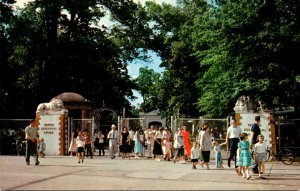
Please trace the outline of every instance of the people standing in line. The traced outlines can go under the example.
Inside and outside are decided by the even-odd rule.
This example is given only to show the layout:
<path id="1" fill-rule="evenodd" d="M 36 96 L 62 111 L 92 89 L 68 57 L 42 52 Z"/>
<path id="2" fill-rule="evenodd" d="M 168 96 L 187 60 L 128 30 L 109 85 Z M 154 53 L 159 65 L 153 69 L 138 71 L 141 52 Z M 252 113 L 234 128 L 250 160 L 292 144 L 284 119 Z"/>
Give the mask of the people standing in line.
<path id="1" fill-rule="evenodd" d="M 264 141 L 264 137 L 261 133 L 259 136 L 258 134 L 258 142 L 254 146 L 254 150 L 256 162 L 258 163 L 258 166 L 259 178 L 263 179 L 267 179 L 263 176 L 265 172 L 265 162 L 266 158 L 267 146 L 265 142 Z"/>
<path id="2" fill-rule="evenodd" d="M 131 150 L 130 145 L 130 140 L 129 131 L 128 133 L 127 127 L 123 127 L 123 130 L 120 135 L 120 151 L 122 154 L 122 158 L 128 157 L 130 160 L 130 154 Z"/>
<path id="3" fill-rule="evenodd" d="M 29 165 L 30 163 L 30 157 L 31 155 L 35 155 L 35 165 L 39 165 L 38 155 L 37 151 L 38 151 L 37 143 L 38 129 L 36 126 L 35 120 L 33 119 L 34 120 L 30 120 L 30 124 L 25 128 L 25 132 L 26 146 L 26 164 Z"/>
<path id="4" fill-rule="evenodd" d="M 209 128 L 206 124 L 203 128 L 203 129 L 205 132 L 201 135 L 200 144 L 201 155 L 203 160 L 200 164 L 202 165 L 206 165 L 208 170 L 209 169 L 210 155 L 210 151 L 212 146 L 211 137 L 209 133 Z"/>
<path id="5" fill-rule="evenodd" d="M 39 149 L 39 156 L 43 158 L 45 157 L 46 144 L 44 138 L 41 138 L 40 142 L 39 146 L 40 144 Z"/>
<path id="6" fill-rule="evenodd" d="M 192 164 L 192 169 L 195 169 L 196 171 L 196 165 L 198 162 L 198 160 L 200 156 L 200 152 L 198 146 L 197 148 L 198 143 L 197 142 L 193 142 L 193 145 L 191 149 L 191 156 L 190 156 Z"/>
<path id="7" fill-rule="evenodd" d="M 155 134 L 154 130 L 154 126 L 152 125 L 151 125 L 149 130 L 147 131 L 147 135 L 145 135 L 146 139 L 147 147 L 148 154 L 148 158 L 153 158 L 152 153 L 153 155 L 154 139 Z"/>
<path id="8" fill-rule="evenodd" d="M 191 151 L 190 142 L 190 132 L 188 131 L 186 126 L 183 126 L 182 132 L 184 143 L 185 153 L 185 157 L 186 155 L 188 159 L 189 158 L 191 154 L 190 151 Z"/>
<path id="9" fill-rule="evenodd" d="M 225 143 L 226 144 L 229 142 L 230 155 L 228 159 L 228 167 L 232 166 L 231 165 L 231 161 L 234 157 L 236 158 L 237 151 L 238 147 L 239 139 L 242 134 L 242 130 L 237 124 L 237 123 L 236 119 L 232 119 L 231 125 L 227 130 L 226 138 Z M 235 168 L 238 174 L 237 160 L 234 161 L 235 165 Z"/>
<path id="10" fill-rule="evenodd" d="M 71 140 L 68 151 L 69 151 L 69 155 L 71 156 L 76 155 L 77 150 L 76 143 L 76 139 L 78 135 L 78 130 L 76 129 L 74 129 L 71 134 Z"/>
<path id="11" fill-rule="evenodd" d="M 93 157 L 93 153 L 91 145 L 92 145 L 92 140 L 90 132 L 89 133 L 88 129 L 85 129 L 83 133 L 83 135 L 85 142 L 85 146 L 86 156 L 89 157 L 89 155 L 92 160 Z"/>
<path id="12" fill-rule="evenodd" d="M 84 162 L 85 152 L 85 140 L 83 136 L 83 134 L 80 130 L 78 133 L 78 135 L 76 139 L 77 155 L 78 159 L 78 163 L 82 162 L 82 163 Z"/>
<path id="13" fill-rule="evenodd" d="M 112 124 L 111 126 L 111 130 L 108 134 L 107 137 L 109 140 L 109 145 L 110 155 L 111 159 L 114 159 L 115 158 L 115 154 L 117 151 L 117 145 L 118 133 L 116 129 L 117 128 L 115 124 Z"/>
<path id="14" fill-rule="evenodd" d="M 174 147 L 175 151 L 174 155 L 173 162 L 176 163 L 176 159 L 179 158 L 180 162 L 181 163 L 185 163 L 184 150 L 184 143 L 182 134 L 181 129 L 182 128 L 178 128 L 174 135 Z"/>
<path id="15" fill-rule="evenodd" d="M 101 156 L 101 151 L 104 157 L 105 156 L 104 141 L 105 136 L 104 135 L 101 130 L 99 130 L 97 136 L 98 146 L 99 152 L 99 156 Z"/>
<path id="16" fill-rule="evenodd" d="M 137 127 L 137 130 L 134 136 L 135 142 L 134 151 L 135 155 L 135 159 L 140 159 L 140 157 L 143 151 L 143 146 L 144 136 L 144 132 L 142 128 L 143 127 L 139 127 L 138 129 Z"/>
<path id="17" fill-rule="evenodd" d="M 249 174 L 249 168 L 251 164 L 250 149 L 250 144 L 248 140 L 248 135 L 247 133 L 243 133 L 241 137 L 241 141 L 238 144 L 239 152 L 239 163 L 238 161 L 242 174 L 243 178 L 247 178 L 248 181 L 251 177 Z"/>
<path id="18" fill-rule="evenodd" d="M 213 148 L 215 153 L 215 157 L 216 167 L 219 168 L 224 168 L 223 165 L 223 161 L 221 151 L 221 146 L 224 145 L 225 145 L 225 143 L 219 144 L 218 141 L 213 141 Z"/>
<path id="19" fill-rule="evenodd" d="M 160 127 L 158 131 L 156 131 L 156 133 L 154 137 L 154 146 L 153 153 L 155 156 L 155 160 L 160 161 L 160 156 L 164 155 L 163 154 L 162 149 L 162 135 L 163 127 Z"/>
<path id="20" fill-rule="evenodd" d="M 261 130 L 259 126 L 260 124 L 260 116 L 255 116 L 255 122 L 252 126 L 251 128 L 250 145 L 250 150 L 252 150 L 254 145 L 258 142 L 257 138 L 260 133 L 261 135 Z M 256 163 L 256 160 L 253 165 L 253 173 L 257 174 L 259 173 L 258 170 L 258 163 Z"/>

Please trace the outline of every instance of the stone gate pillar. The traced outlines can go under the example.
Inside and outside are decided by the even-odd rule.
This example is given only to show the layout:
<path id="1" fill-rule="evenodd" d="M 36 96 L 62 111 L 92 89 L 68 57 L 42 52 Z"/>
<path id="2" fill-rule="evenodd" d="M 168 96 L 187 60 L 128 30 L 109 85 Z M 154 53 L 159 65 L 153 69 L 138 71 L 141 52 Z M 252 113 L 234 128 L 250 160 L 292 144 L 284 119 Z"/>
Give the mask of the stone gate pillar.
<path id="1" fill-rule="evenodd" d="M 40 138 L 44 138 L 46 145 L 46 149 L 45 154 L 49 156 L 53 156 L 64 155 L 67 151 L 67 136 L 68 110 L 64 109 L 60 111 L 50 111 L 37 113 L 36 116 L 37 125 Z"/>

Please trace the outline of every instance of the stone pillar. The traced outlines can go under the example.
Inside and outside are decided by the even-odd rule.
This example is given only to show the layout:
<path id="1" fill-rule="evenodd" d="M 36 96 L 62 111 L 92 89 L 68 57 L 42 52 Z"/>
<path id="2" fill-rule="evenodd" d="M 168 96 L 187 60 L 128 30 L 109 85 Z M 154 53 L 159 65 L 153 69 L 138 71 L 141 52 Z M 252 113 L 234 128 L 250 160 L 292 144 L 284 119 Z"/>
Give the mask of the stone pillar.
<path id="1" fill-rule="evenodd" d="M 61 111 L 50 111 L 38 113 L 36 115 L 37 125 L 40 138 L 44 138 L 46 145 L 46 149 L 45 154 L 51 156 L 53 156 L 64 155 L 66 151 L 67 137 L 67 128 L 68 110 L 63 110 Z"/>

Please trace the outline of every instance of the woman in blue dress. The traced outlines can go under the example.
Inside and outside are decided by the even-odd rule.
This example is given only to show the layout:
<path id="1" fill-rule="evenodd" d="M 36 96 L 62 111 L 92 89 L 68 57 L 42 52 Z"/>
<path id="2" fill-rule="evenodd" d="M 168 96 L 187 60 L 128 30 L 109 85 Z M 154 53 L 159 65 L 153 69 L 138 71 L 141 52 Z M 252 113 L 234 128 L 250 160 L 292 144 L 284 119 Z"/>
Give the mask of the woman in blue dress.
<path id="1" fill-rule="evenodd" d="M 134 136 L 135 144 L 134 149 L 135 155 L 135 159 L 140 159 L 139 155 L 141 155 L 143 151 L 144 134 L 143 129 L 140 127 L 139 127 L 136 132 Z"/>
<path id="2" fill-rule="evenodd" d="M 249 174 L 249 168 L 251 164 L 250 149 L 250 144 L 248 140 L 248 134 L 244 133 L 243 132 L 241 139 L 242 140 L 238 143 L 239 155 L 239 165 L 243 175 L 243 178 L 247 178 L 248 181 L 251 177 Z"/>

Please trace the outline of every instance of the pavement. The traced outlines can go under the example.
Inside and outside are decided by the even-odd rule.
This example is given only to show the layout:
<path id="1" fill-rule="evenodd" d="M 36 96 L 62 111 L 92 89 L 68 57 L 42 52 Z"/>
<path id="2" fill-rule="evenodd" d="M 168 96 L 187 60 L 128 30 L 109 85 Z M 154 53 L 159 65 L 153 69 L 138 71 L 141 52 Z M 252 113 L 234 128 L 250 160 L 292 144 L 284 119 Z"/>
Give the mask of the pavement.
<path id="1" fill-rule="evenodd" d="M 198 165 L 196 170 L 193 170 L 190 162 L 183 164 L 163 160 L 159 162 L 149 158 L 143 157 L 140 159 L 123 159 L 119 157 L 112 159 L 108 156 L 96 156 L 92 159 L 86 158 L 83 163 L 77 164 L 77 158 L 68 156 L 47 156 L 44 158 L 40 158 L 40 165 L 35 166 L 33 157 L 31 157 L 31 165 L 26 165 L 24 156 L 0 156 L 0 190 L 300 190 L 300 165 L 298 160 L 291 165 L 284 165 L 283 163 L 276 161 L 266 163 L 266 180 L 259 179 L 258 175 L 251 173 L 251 179 L 247 180 L 236 174 L 235 170 L 224 165 L 224 169 L 215 168 L 213 159 L 210 164 L 211 169 L 209 170 Z M 226 159 L 223 163 L 226 164 Z"/>

